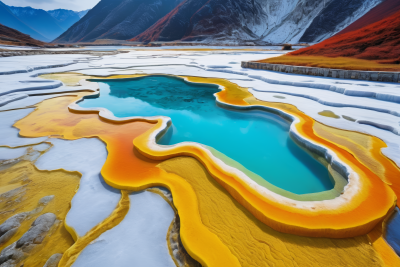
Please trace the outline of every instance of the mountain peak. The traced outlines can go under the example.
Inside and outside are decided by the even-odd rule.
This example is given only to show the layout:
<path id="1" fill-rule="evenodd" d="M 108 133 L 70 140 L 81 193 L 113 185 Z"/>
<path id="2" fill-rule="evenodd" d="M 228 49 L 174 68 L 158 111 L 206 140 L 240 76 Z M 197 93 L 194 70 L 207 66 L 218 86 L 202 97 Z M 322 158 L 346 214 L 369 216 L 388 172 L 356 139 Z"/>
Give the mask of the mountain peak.
<path id="1" fill-rule="evenodd" d="M 129 39 L 143 32 L 176 7 L 183 0 L 102 0 L 85 16 L 77 23 L 55 41 L 60 42 L 68 42 L 93 41 L 97 39 L 115 39 L 124 40 Z"/>
<path id="2" fill-rule="evenodd" d="M 46 42 L 53 40 L 59 36 L 84 16 L 89 10 L 79 11 L 75 11 L 63 9 L 59 9 L 48 11 L 41 9 L 37 9 L 30 7 L 24 7 L 8 6 L 0 1 L 0 23 L 4 24 L 4 25 L 15 29 L 32 36 L 36 39 Z"/>

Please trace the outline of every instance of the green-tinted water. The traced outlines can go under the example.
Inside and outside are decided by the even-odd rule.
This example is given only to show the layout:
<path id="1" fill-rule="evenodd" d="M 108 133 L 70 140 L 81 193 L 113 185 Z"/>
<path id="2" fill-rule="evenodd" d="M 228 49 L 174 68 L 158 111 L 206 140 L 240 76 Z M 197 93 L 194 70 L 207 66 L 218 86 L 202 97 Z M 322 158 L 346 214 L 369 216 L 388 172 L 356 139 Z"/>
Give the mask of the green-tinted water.
<path id="1" fill-rule="evenodd" d="M 176 144 L 185 141 L 197 142 L 212 147 L 241 164 L 249 170 L 259 175 L 272 184 L 285 190 L 298 194 L 314 193 L 332 189 L 333 185 L 329 177 L 327 169 L 294 143 L 288 135 L 289 127 L 288 123 L 277 116 L 266 112 L 254 111 L 245 112 L 226 110 L 217 106 L 213 94 L 219 91 L 217 86 L 194 84 L 187 83 L 180 79 L 164 76 L 149 76 L 137 79 L 122 80 L 95 80 L 100 83 L 101 96 L 93 99 L 86 99 L 79 104 L 83 107 L 103 107 L 109 109 L 118 117 L 141 116 L 169 116 L 172 120 L 172 125 L 166 134 L 159 140 L 159 144 L 166 145 Z"/>

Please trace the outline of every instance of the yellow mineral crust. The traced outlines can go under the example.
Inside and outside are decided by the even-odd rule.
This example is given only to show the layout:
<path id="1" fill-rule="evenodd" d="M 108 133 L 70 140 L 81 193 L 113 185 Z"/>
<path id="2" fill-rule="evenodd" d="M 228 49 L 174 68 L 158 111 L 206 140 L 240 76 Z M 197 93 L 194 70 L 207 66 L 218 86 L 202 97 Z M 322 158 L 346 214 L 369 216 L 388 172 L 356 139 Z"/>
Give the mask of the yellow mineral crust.
<path id="1" fill-rule="evenodd" d="M 241 266 L 252 266 L 256 267 L 273 266 L 287 267 L 292 266 L 385 266 L 365 235 L 352 238 L 340 239 L 318 238 L 304 237 L 281 233 L 262 223 L 231 196 L 207 171 L 198 160 L 188 157 L 178 157 L 160 163 L 159 167 L 168 172 L 178 175 L 189 182 L 196 193 L 199 203 L 199 209 L 202 221 L 211 231 L 217 234 L 222 241 L 240 261 Z"/>
<path id="2" fill-rule="evenodd" d="M 374 248 L 375 250 L 380 256 L 385 266 L 400 266 L 400 258 L 396 253 L 386 241 L 383 236 L 383 235 L 386 230 L 386 223 L 390 216 L 388 216 L 383 223 L 377 225 L 368 235 L 370 242 Z"/>
<path id="3" fill-rule="evenodd" d="M 174 204 L 179 212 L 181 221 L 181 240 L 190 255 L 204 266 L 240 266 L 239 262 L 231 252 L 220 240 L 217 235 L 213 233 L 202 223 L 199 213 L 196 195 L 189 183 L 175 174 L 169 174 L 155 166 L 160 162 L 147 159 L 134 150 L 132 140 L 154 127 L 154 124 L 143 122 L 121 123 L 115 124 L 102 121 L 96 113 L 75 114 L 68 111 L 68 105 L 82 98 L 85 94 L 81 93 L 74 97 L 63 97 L 47 100 L 38 105 L 37 109 L 29 115 L 15 124 L 20 130 L 20 136 L 47 136 L 56 135 L 68 140 L 73 140 L 86 137 L 98 137 L 107 144 L 108 158 L 102 170 L 102 175 L 107 183 L 117 188 L 138 191 L 151 187 L 160 186 L 168 188 L 174 197 Z"/>
<path id="4" fill-rule="evenodd" d="M 216 162 L 216 158 L 211 155 L 208 150 L 201 146 L 193 144 L 176 145 L 162 148 L 155 144 L 156 134 L 166 126 L 160 118 L 158 125 L 144 134 L 133 140 L 134 146 L 145 156 L 155 160 L 164 160 L 178 156 L 191 156 L 201 161 L 210 173 L 235 199 L 249 210 L 258 219 L 276 230 L 287 233 L 305 236 L 338 238 L 351 237 L 368 233 L 393 210 L 396 200 L 396 196 L 390 188 L 380 180 L 378 176 L 354 158 L 350 152 L 316 135 L 313 131 L 314 120 L 290 105 L 281 105 L 281 107 L 273 107 L 299 119 L 296 128 L 300 135 L 334 152 L 342 162 L 351 167 L 354 173 L 350 174 L 350 184 L 340 197 L 330 201 L 308 202 L 290 201 L 271 192 L 264 193 L 257 190 L 253 186 L 243 179 L 242 175 Z M 185 77 L 188 81 L 192 82 L 217 84 L 223 87 L 222 91 L 216 94 L 217 100 L 223 103 L 240 106 L 258 105 L 271 107 L 269 103 L 256 100 L 245 88 L 241 88 L 226 80 L 213 78 Z"/>
<path id="5" fill-rule="evenodd" d="M 125 217 L 129 210 L 130 204 L 129 195 L 127 191 L 121 189 L 121 198 L 116 208 L 111 215 L 102 222 L 89 231 L 85 236 L 78 238 L 74 244 L 66 251 L 60 261 L 59 266 L 67 267 L 72 266 L 84 248 L 96 239 L 103 233 L 111 229 L 120 223 Z M 67 228 L 71 231 L 74 231 L 69 227 Z"/>
<path id="6" fill-rule="evenodd" d="M 400 172 L 396 164 L 381 153 L 381 149 L 387 147 L 385 143 L 381 139 L 361 133 L 354 132 L 336 129 L 317 122 L 314 125 L 314 131 L 316 135 L 333 142 L 344 149 L 348 149 L 356 159 L 370 169 L 384 182 L 390 186 L 399 199 L 400 195 L 400 181 L 396 177 L 400 177 Z"/>
<path id="7" fill-rule="evenodd" d="M 212 83 L 222 85 L 225 89 L 216 95 L 220 102 L 243 106 L 255 105 L 272 107 L 300 119 L 295 128 L 304 137 L 328 148 L 355 171 L 358 184 L 353 197 L 344 200 L 336 209 L 328 208 L 322 204 L 314 209 L 305 209 L 280 203 L 261 194 L 211 160 L 206 150 L 195 146 L 173 147 L 166 153 L 151 148 L 147 145 L 154 140 L 154 133 L 164 127 L 161 118 L 156 125 L 144 122 L 114 123 L 100 119 L 94 110 L 93 115 L 86 111 L 85 114 L 71 113 L 67 110 L 68 105 L 80 99 L 84 94 L 79 94 L 75 97 L 65 97 L 45 101 L 31 114 L 15 124 L 21 135 L 29 137 L 60 135 L 67 139 L 74 139 L 97 136 L 107 144 L 109 156 L 101 172 L 107 183 L 117 188 L 131 190 L 141 190 L 154 186 L 164 186 L 172 192 L 175 205 L 181 218 L 181 233 L 182 241 L 189 254 L 205 266 L 239 266 L 237 253 L 247 253 L 228 249 L 220 231 L 211 231 L 204 220 L 213 221 L 213 216 L 208 215 L 207 207 L 203 209 L 194 185 L 178 175 L 164 171 L 157 167 L 161 160 L 179 156 L 190 156 L 199 160 L 218 183 L 230 193 L 231 202 L 235 199 L 260 221 L 279 231 L 301 235 L 332 237 L 336 238 L 356 236 L 368 233 L 391 212 L 397 196 L 374 172 L 376 166 L 366 166 L 354 157 L 352 148 L 342 147 L 331 142 L 314 132 L 315 121 L 290 105 L 278 103 L 268 103 L 256 100 L 247 90 L 225 80 L 194 77 L 186 77 L 193 82 Z M 374 158 L 385 169 L 390 161 L 385 156 Z M 375 146 L 370 155 L 380 152 Z M 399 174 L 397 167 L 390 170 Z M 235 205 L 238 210 L 243 209 L 241 205 Z M 257 224 L 249 227 L 260 227 L 261 223 Z M 304 246 L 308 245 L 299 241 Z M 267 244 L 265 249 L 270 249 Z M 237 240 L 230 242 L 241 242 Z"/>
<path id="8" fill-rule="evenodd" d="M 36 218 L 43 214 L 51 212 L 55 214 L 60 222 L 55 224 L 49 232 L 41 244 L 36 246 L 33 251 L 29 251 L 29 255 L 24 262 L 24 266 L 43 266 L 52 255 L 58 253 L 64 253 L 74 242 L 67 230 L 65 229 L 63 221 L 70 208 L 70 203 L 78 187 L 81 174 L 74 172 L 58 171 L 38 171 L 31 161 L 21 161 L 0 171 L 0 190 L 5 187 L 12 185 L 18 185 L 22 190 L 9 198 L 0 197 L 0 207 L 1 213 L 0 220 L 0 224 L 13 215 L 25 212 L 33 212 L 23 221 L 16 234 L 7 242 L 0 246 L 0 251 L 11 244 L 17 241 L 30 227 Z M 46 205 L 38 205 L 39 200 L 44 197 L 53 195 L 55 197 Z"/>

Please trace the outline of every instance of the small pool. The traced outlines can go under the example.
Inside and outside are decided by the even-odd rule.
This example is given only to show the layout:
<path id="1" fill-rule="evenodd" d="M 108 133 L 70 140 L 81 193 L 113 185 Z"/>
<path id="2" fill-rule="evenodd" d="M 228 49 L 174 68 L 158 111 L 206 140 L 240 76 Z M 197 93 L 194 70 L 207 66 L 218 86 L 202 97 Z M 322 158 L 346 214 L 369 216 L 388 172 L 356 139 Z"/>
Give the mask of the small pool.
<path id="1" fill-rule="evenodd" d="M 326 168 L 293 142 L 289 136 L 289 124 L 278 116 L 260 111 L 237 111 L 227 110 L 217 106 L 213 94 L 220 91 L 216 85 L 191 84 L 177 78 L 166 76 L 148 76 L 143 78 L 114 80 L 91 80 L 100 83 L 100 97 L 96 98 L 86 99 L 78 104 L 84 108 L 102 107 L 112 111 L 116 117 L 143 116 L 169 116 L 172 120 L 172 125 L 165 135 L 157 143 L 164 145 L 171 145 L 186 141 L 196 142 L 212 147 L 232 159 L 238 162 L 250 171 L 255 173 L 273 185 L 296 194 L 304 194 L 320 192 L 332 189 L 333 185 Z"/>

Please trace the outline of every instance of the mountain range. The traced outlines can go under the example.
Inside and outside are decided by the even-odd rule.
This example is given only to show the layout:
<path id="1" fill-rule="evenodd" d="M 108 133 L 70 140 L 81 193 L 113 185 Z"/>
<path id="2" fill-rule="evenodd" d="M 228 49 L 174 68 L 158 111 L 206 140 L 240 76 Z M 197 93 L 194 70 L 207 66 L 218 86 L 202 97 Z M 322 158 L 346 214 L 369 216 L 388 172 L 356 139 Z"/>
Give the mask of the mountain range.
<path id="1" fill-rule="evenodd" d="M 28 35 L 20 32 L 16 30 L 0 24 L 0 44 L 10 45 L 25 46 L 41 46 L 46 45 L 42 42 L 32 38 Z"/>
<path id="2" fill-rule="evenodd" d="M 279 43 L 318 42 L 333 35 L 343 29 L 383 0 L 257 0 L 186 0 L 183 4 L 176 8 L 164 18 L 140 35 L 132 39 L 138 41 L 170 41 L 179 39 L 190 41 L 202 41 L 209 42 L 215 41 L 233 43 L 240 41 L 263 41 L 271 43 Z M 179 33 L 175 30 L 179 26 Z"/>
<path id="3" fill-rule="evenodd" d="M 89 10 L 79 11 L 75 11 L 63 9 L 57 9 L 53 10 L 47 11 L 57 22 L 60 27 L 65 31 L 69 29 L 72 25 L 79 21 L 82 17 L 86 15 Z"/>
<path id="4" fill-rule="evenodd" d="M 41 41 L 50 42 L 59 36 L 84 16 L 88 12 L 86 11 L 79 12 L 61 9 L 47 11 L 40 9 L 36 9 L 29 7 L 20 7 L 8 6 L 0 1 L 0 23 L 6 26 L 10 27 Z"/>
<path id="5" fill-rule="evenodd" d="M 337 34 L 341 34 L 357 30 L 362 28 L 373 23 L 377 22 L 381 20 L 389 17 L 394 14 L 398 11 L 400 10 L 400 1 L 398 0 L 387 0 L 382 2 L 373 8 L 363 16 L 347 27 L 343 30 Z"/>
<path id="6" fill-rule="evenodd" d="M 124 40 L 129 39 L 143 32 L 175 8 L 183 0 L 102 0 L 83 18 L 66 32 L 54 41 L 63 43 L 74 42 L 89 42 L 98 39 L 115 39 Z"/>
<path id="7" fill-rule="evenodd" d="M 82 41 L 89 42 L 98 39 L 128 39 L 132 41 L 150 42 L 155 41 L 174 41 L 178 40 L 211 43 L 225 43 L 236 44 L 246 42 L 291 43 L 306 42 L 311 43 L 320 41 L 332 36 L 347 27 L 381 2 L 391 0 L 102 0 L 86 16 L 58 38 L 57 42 L 65 43 Z"/>
<path id="8" fill-rule="evenodd" d="M 292 52 L 291 55 L 300 55 L 338 57 L 349 57 L 361 59 L 374 60 L 380 63 L 393 64 L 400 64 L 400 1 L 396 0 L 386 0 L 372 9 L 363 16 L 348 27 L 334 36 L 315 45 Z"/>
<path id="9" fill-rule="evenodd" d="M 92 9 L 81 13 L 68 10 L 57 10 L 47 11 L 29 8 L 9 7 L 0 2 L 0 23 L 18 30 L 40 40 L 48 41 L 53 39 L 58 43 L 92 42 L 101 39 L 125 40 L 142 42 L 167 41 L 182 41 L 197 42 L 209 44 L 241 44 L 248 43 L 261 44 L 270 43 L 274 44 L 285 43 L 317 43 L 330 37 L 344 30 L 372 10 L 383 6 L 388 10 L 400 0 L 102 0 Z M 389 14 L 381 12 L 381 17 Z"/>

